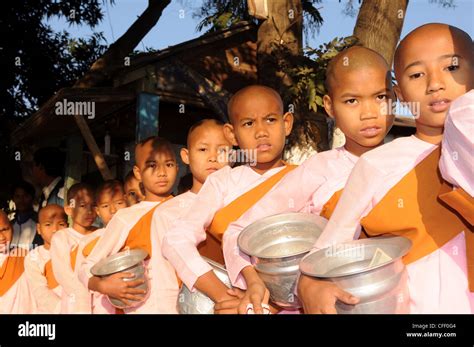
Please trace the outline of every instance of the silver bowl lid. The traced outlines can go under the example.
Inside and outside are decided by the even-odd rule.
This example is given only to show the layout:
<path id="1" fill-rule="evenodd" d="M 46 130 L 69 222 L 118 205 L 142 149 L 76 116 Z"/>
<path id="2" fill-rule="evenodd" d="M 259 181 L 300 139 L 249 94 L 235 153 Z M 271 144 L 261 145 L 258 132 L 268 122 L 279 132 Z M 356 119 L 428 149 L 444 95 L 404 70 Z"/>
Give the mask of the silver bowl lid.
<path id="1" fill-rule="evenodd" d="M 241 251 L 251 256 L 266 259 L 272 259 L 295 256 L 306 253 L 311 249 L 323 230 L 327 222 L 325 218 L 317 215 L 305 213 L 284 213 L 263 218 L 247 226 L 240 234 L 238 238 L 238 245 Z"/>
<path id="2" fill-rule="evenodd" d="M 91 268 L 91 273 L 95 276 L 106 276 L 115 273 L 120 272 L 134 266 L 142 261 L 148 256 L 147 252 L 141 249 L 134 249 L 132 250 L 126 250 L 110 256 L 100 261 Z"/>
<path id="3" fill-rule="evenodd" d="M 335 278 L 354 275 L 373 270 L 386 265 L 395 261 L 406 255 L 412 246 L 412 242 L 408 239 L 404 237 L 395 236 L 382 236 L 365 239 L 356 240 L 342 243 L 331 246 L 306 255 L 300 262 L 300 270 L 303 274 L 314 277 L 323 278 Z M 388 256 L 386 259 L 375 263 L 375 265 L 370 264 L 377 250 L 382 251 L 384 255 Z"/>

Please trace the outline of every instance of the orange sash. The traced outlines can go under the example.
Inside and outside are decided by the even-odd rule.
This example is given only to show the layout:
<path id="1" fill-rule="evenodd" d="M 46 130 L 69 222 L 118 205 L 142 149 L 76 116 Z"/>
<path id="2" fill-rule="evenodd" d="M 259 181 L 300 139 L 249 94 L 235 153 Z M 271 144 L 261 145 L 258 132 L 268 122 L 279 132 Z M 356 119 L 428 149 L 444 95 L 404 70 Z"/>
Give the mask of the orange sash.
<path id="1" fill-rule="evenodd" d="M 44 273 L 47 280 L 47 285 L 49 289 L 53 289 L 57 287 L 59 284 L 55 278 L 52 267 L 52 263 L 51 259 L 45 264 Z"/>
<path id="2" fill-rule="evenodd" d="M 7 293 L 10 288 L 14 285 L 24 272 L 24 255 L 22 251 L 19 255 L 13 254 L 9 255 L 4 261 L 0 270 L 0 297 Z M 15 252 L 15 250 L 11 250 L 10 252 Z"/>
<path id="3" fill-rule="evenodd" d="M 474 198 L 470 196 L 467 192 L 460 188 L 459 188 L 446 193 L 442 194 L 438 197 L 443 201 L 449 206 L 456 210 L 463 218 L 472 225 L 474 225 Z"/>
<path id="4" fill-rule="evenodd" d="M 411 263 L 437 250 L 463 231 L 466 235 L 466 243 L 468 267 L 468 275 L 470 290 L 474 292 L 474 258 L 472 254 L 474 247 L 473 228 L 452 209 L 438 198 L 438 194 L 443 194 L 453 189 L 441 178 L 438 166 L 440 155 L 440 148 L 437 148 L 397 183 L 371 211 L 368 215 L 361 220 L 361 224 L 369 237 L 384 235 L 388 234 L 407 237 L 412 241 L 413 246 L 409 253 L 403 258 L 405 264 Z"/>
<path id="5" fill-rule="evenodd" d="M 147 260 L 152 256 L 151 231 L 151 227 L 153 216 L 155 211 L 160 205 L 166 201 L 174 197 L 170 195 L 159 204 L 153 208 L 140 218 L 138 222 L 131 229 L 123 247 L 122 247 L 121 251 L 128 249 L 135 249 L 139 248 L 145 250 L 148 254 Z M 98 239 L 98 238 L 88 244 L 92 249 L 95 245 Z M 177 282 L 180 287 L 181 281 L 176 273 Z M 121 310 L 116 309 L 116 314 L 121 314 Z M 91 244 L 94 242 L 93 246 Z M 84 247 L 84 251 L 86 250 Z"/>
<path id="6" fill-rule="evenodd" d="M 227 229 L 229 224 L 238 219 L 258 201 L 276 184 L 290 171 L 298 166 L 292 165 L 287 165 L 287 166 L 257 186 L 240 196 L 223 208 L 217 211 L 206 233 L 206 240 L 201 243 L 198 247 L 199 253 L 204 256 L 219 263 L 224 264 L 224 259 L 222 251 L 222 241 L 223 235 Z"/>
<path id="7" fill-rule="evenodd" d="M 170 195 L 170 196 L 165 199 L 154 207 L 140 218 L 136 224 L 132 227 L 124 244 L 121 251 L 128 249 L 135 249 L 139 248 L 145 250 L 148 254 L 147 260 L 152 256 L 151 233 L 151 227 L 153 215 L 157 207 L 161 206 L 161 204 L 170 199 L 174 197 Z"/>
<path id="8" fill-rule="evenodd" d="M 75 266 L 77 257 L 78 249 L 78 245 L 77 245 L 71 250 L 70 255 L 70 262 L 72 270 L 75 270 Z"/>
<path id="9" fill-rule="evenodd" d="M 328 220 L 329 220 L 332 215 L 341 196 L 343 192 L 343 189 L 339 189 L 341 190 L 335 192 L 331 197 L 324 205 L 321 211 L 320 215 Z"/>
<path id="10" fill-rule="evenodd" d="M 87 258 L 90 254 L 99 240 L 100 238 L 100 236 L 98 236 L 92 240 L 83 248 L 82 253 L 85 258 Z"/>

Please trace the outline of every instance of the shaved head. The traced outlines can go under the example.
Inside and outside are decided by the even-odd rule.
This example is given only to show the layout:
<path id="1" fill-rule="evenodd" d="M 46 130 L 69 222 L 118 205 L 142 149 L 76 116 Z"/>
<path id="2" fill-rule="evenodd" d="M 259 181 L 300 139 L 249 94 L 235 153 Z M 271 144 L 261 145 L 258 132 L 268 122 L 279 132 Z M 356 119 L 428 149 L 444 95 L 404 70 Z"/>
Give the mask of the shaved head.
<path id="1" fill-rule="evenodd" d="M 251 99 L 255 100 L 255 102 L 262 98 L 267 98 L 275 102 L 281 110 L 280 114 L 283 114 L 283 102 L 278 92 L 271 88 L 266 86 L 260 85 L 252 85 L 243 88 L 236 92 L 231 98 L 228 103 L 228 113 L 229 119 L 232 124 L 235 124 L 236 120 L 236 112 L 238 109 L 241 102 Z"/>
<path id="2" fill-rule="evenodd" d="M 195 142 L 200 135 L 200 131 L 199 130 L 210 128 L 218 128 L 223 131 L 223 128 L 224 124 L 222 121 L 214 119 L 203 119 L 192 125 L 188 132 L 187 141 L 187 145 L 188 149 L 190 148 L 191 144 Z"/>
<path id="3" fill-rule="evenodd" d="M 56 216 L 64 218 L 64 220 L 67 220 L 67 216 L 64 210 L 64 208 L 56 204 L 50 204 L 40 209 L 38 216 L 38 222 L 41 223 L 47 218 L 54 219 Z"/>
<path id="4" fill-rule="evenodd" d="M 409 49 L 420 40 L 427 42 L 436 39 L 444 38 L 444 39 L 452 41 L 452 45 L 455 51 L 458 51 L 464 59 L 468 60 L 469 64 L 474 67 L 474 45 L 471 37 L 464 31 L 456 27 L 440 23 L 428 23 L 415 29 L 405 36 L 400 42 L 396 50 L 394 61 L 395 72 L 398 77 L 405 65 L 405 52 Z"/>
<path id="5" fill-rule="evenodd" d="M 360 46 L 353 46 L 342 51 L 329 62 L 326 72 L 325 84 L 328 94 L 331 94 L 333 88 L 337 87 L 341 75 L 368 68 L 375 68 L 382 69 L 387 74 L 387 78 L 391 79 L 390 68 L 384 58 L 378 53 L 371 49 Z"/>

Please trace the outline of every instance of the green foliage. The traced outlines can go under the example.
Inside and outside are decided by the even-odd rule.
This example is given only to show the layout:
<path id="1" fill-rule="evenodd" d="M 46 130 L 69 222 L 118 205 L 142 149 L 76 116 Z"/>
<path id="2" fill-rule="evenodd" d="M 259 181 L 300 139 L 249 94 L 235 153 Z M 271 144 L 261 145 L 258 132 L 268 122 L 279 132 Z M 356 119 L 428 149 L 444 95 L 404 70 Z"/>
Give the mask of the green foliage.
<path id="1" fill-rule="evenodd" d="M 245 21 L 257 23 L 257 19 L 249 15 L 248 8 L 246 0 L 205 0 L 200 8 L 196 12 L 193 16 L 202 19 L 197 28 L 198 31 L 208 30 L 205 32 L 212 32 L 223 29 L 228 28 L 236 23 L 240 21 Z M 315 5 L 321 3 L 321 0 L 302 0 L 301 3 L 303 12 L 304 32 L 308 35 L 314 35 L 322 24 L 323 19 Z"/>
<path id="2" fill-rule="evenodd" d="M 73 39 L 66 31 L 55 33 L 47 23 L 48 18 L 56 17 L 63 18 L 71 25 L 88 25 L 93 27 L 99 23 L 103 16 L 101 9 L 102 0 L 79 0 L 73 1 L 51 0 L 37 0 L 33 1 L 12 1 L 0 11 L 0 29 L 2 33 L 0 62 L 2 69 L 2 77 L 0 81 L 0 116 L 9 118 L 17 122 L 23 117 L 31 115 L 35 110 L 60 88 L 72 85 L 74 81 L 80 77 L 101 54 L 105 50 L 104 39 L 101 33 L 96 33 L 88 38 Z"/>
<path id="3" fill-rule="evenodd" d="M 326 92 L 324 83 L 326 70 L 329 61 L 337 55 L 340 51 L 353 45 L 356 43 L 356 38 L 352 36 L 344 38 L 336 38 L 330 42 L 322 45 L 315 49 L 311 48 L 306 48 L 306 56 L 310 59 L 304 59 L 303 64 L 294 65 L 289 63 L 282 67 L 284 72 L 292 79 L 293 84 L 289 89 L 290 97 L 302 105 L 306 105 L 309 110 L 313 112 L 322 112 L 322 98 Z"/>
<path id="4" fill-rule="evenodd" d="M 429 3 L 438 4 L 440 7 L 445 8 L 456 8 L 456 5 L 454 0 L 429 0 Z"/>
<path id="5" fill-rule="evenodd" d="M 294 105 L 295 109 L 295 129 L 301 129 L 298 131 L 294 131 L 289 138 L 289 145 L 300 144 L 308 144 L 314 148 L 318 147 L 320 140 L 318 137 L 319 129 L 318 123 L 324 122 L 327 116 L 323 106 L 323 97 L 326 93 L 325 82 L 325 76 L 327 67 L 330 60 L 343 50 L 357 43 L 356 37 L 351 36 L 343 38 L 336 38 L 330 42 L 322 45 L 315 49 L 311 48 L 306 48 L 304 56 L 292 56 L 288 50 L 280 46 L 276 49 L 274 55 L 275 62 L 278 62 L 279 70 L 282 71 L 291 82 L 291 87 L 283 89 L 283 96 L 286 101 Z"/>

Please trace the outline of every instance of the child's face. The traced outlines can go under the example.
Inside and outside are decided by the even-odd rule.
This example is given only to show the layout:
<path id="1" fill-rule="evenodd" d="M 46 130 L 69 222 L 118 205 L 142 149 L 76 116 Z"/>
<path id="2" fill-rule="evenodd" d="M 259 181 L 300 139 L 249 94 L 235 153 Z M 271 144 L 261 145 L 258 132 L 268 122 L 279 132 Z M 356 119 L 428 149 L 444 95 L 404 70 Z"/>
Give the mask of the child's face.
<path id="1" fill-rule="evenodd" d="M 7 253 L 12 237 L 12 226 L 5 213 L 0 213 L 0 253 Z"/>
<path id="2" fill-rule="evenodd" d="M 135 178 L 131 179 L 129 179 L 124 185 L 125 194 L 125 198 L 127 205 L 127 206 L 131 206 L 140 202 L 144 200 L 145 199 L 140 188 L 140 182 Z"/>
<path id="3" fill-rule="evenodd" d="M 21 188 L 16 188 L 14 192 L 13 198 L 14 204 L 15 202 L 16 210 L 19 212 L 24 212 L 32 210 L 33 206 L 33 197 L 26 192 L 26 191 Z"/>
<path id="4" fill-rule="evenodd" d="M 450 30 L 434 27 L 430 29 L 423 29 L 407 38 L 401 47 L 395 63 L 395 69 L 398 85 L 395 89 L 399 98 L 411 104 L 412 113 L 416 113 L 417 108 L 411 103 L 418 103 L 419 113 L 414 115 L 417 119 L 417 124 L 435 128 L 443 128 L 445 117 L 451 102 L 474 87 L 474 71 L 472 59 L 472 53 L 466 45 L 460 44 L 460 40 L 453 36 Z"/>
<path id="5" fill-rule="evenodd" d="M 151 150 L 142 163 L 138 163 L 139 166 L 134 166 L 134 173 L 137 179 L 141 180 L 143 184 L 145 192 L 147 192 L 156 197 L 165 197 L 169 195 L 175 182 L 177 176 L 178 168 L 174 154 L 167 150 Z"/>
<path id="6" fill-rule="evenodd" d="M 350 142 L 356 145 L 364 147 L 374 147 L 379 145 L 383 140 L 393 123 L 394 117 L 391 113 L 389 101 L 393 96 L 391 81 L 387 73 L 387 68 L 375 67 L 361 67 L 361 68 L 339 73 L 336 81 L 331 89 L 331 95 L 325 95 L 323 99 L 326 111 L 331 117 L 335 119 L 336 124 L 345 135 L 346 139 L 346 146 L 350 147 Z"/>
<path id="7" fill-rule="evenodd" d="M 222 125 L 212 124 L 204 124 L 194 130 L 191 136 L 188 149 L 182 149 L 181 156 L 184 162 L 189 165 L 193 178 L 202 184 L 210 174 L 220 169 L 228 164 L 228 152 L 232 144 L 225 138 Z"/>
<path id="8" fill-rule="evenodd" d="M 65 209 L 66 213 L 71 216 L 74 224 L 83 228 L 90 228 L 94 222 L 97 215 L 95 209 L 95 204 L 93 196 L 93 193 L 85 189 L 81 189 L 76 195 L 75 198 L 68 202 L 69 204 Z"/>
<path id="9" fill-rule="evenodd" d="M 68 227 L 67 216 L 62 208 L 53 205 L 49 205 L 42 209 L 39 215 L 39 219 L 37 224 L 37 228 L 38 232 L 41 236 L 44 241 L 46 248 L 51 244 L 51 240 L 53 236 L 57 231 Z"/>
<path id="10" fill-rule="evenodd" d="M 280 159 L 285 145 L 285 139 L 291 132 L 293 121 L 293 117 L 291 113 L 283 114 L 282 104 L 272 93 L 256 91 L 252 93 L 247 93 L 236 100 L 233 105 L 232 125 L 226 124 L 227 137 L 232 140 L 233 145 L 239 146 L 241 150 L 256 151 L 256 160 L 258 164 L 265 164 Z"/>
<path id="11" fill-rule="evenodd" d="M 124 193 L 121 187 L 117 186 L 106 190 L 103 190 L 100 194 L 97 202 L 96 211 L 98 215 L 101 219 L 106 226 L 118 210 L 126 207 L 126 202 L 124 198 Z"/>

